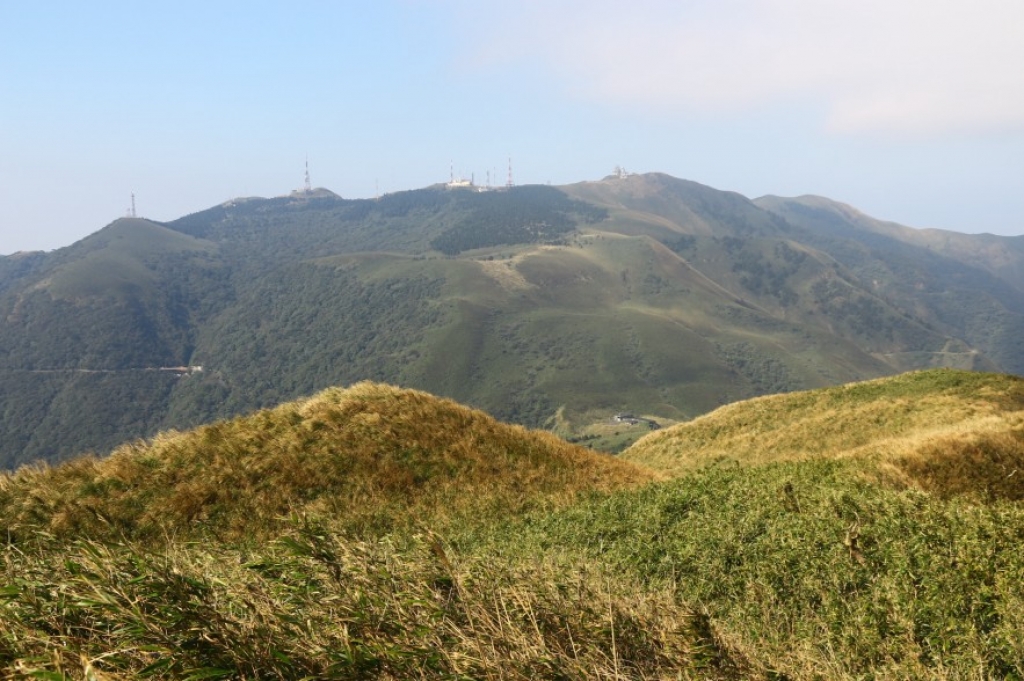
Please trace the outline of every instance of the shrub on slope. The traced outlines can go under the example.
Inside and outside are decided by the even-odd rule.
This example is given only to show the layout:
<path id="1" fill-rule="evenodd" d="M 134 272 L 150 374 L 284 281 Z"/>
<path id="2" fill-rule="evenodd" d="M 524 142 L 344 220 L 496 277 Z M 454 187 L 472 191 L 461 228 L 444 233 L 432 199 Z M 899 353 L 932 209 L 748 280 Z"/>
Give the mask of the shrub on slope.
<path id="1" fill-rule="evenodd" d="M 838 387 L 759 398 L 728 405 L 702 417 L 647 436 L 624 453 L 624 458 L 677 476 L 710 465 L 734 464 L 743 466 L 818 458 L 851 458 L 864 460 L 875 479 L 903 487 L 913 485 L 942 495 L 969 494 L 985 498 L 1024 499 L 1024 380 L 1010 376 L 941 369 L 916 372 Z"/>
<path id="2" fill-rule="evenodd" d="M 363 382 L 348 389 L 329 389 L 311 398 L 187 432 L 162 434 L 152 441 L 125 445 L 103 460 L 87 456 L 56 467 L 27 467 L 0 479 L 0 513 L 13 539 L 40 530 L 60 535 L 141 538 L 168 536 L 186 537 L 208 532 L 225 539 L 264 536 L 278 527 L 283 516 L 308 513 L 331 518 L 333 527 L 359 534 L 482 515 L 505 514 L 569 500 L 583 490 L 608 490 L 652 479 L 653 475 L 634 465 L 576 447 L 547 434 L 500 423 L 485 414 L 424 393 Z"/>

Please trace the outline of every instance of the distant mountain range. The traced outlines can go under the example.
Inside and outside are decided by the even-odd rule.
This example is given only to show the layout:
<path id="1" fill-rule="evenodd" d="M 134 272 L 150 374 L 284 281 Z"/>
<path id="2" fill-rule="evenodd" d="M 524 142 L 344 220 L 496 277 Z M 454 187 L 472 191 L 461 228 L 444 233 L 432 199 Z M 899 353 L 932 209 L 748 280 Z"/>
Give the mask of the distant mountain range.
<path id="1" fill-rule="evenodd" d="M 762 394 L 820 387 L 931 366 L 1024 373 L 1024 238 L 919 230 L 878 221 L 829 199 L 763 197 L 756 200 L 660 174 L 645 174 L 556 187 L 528 186 L 486 192 L 440 186 L 386 195 L 377 200 L 345 200 L 325 190 L 276 198 L 235 200 L 167 223 L 123 218 L 63 250 L 0 256 L 0 466 L 9 467 L 35 460 L 56 461 L 87 450 L 103 453 L 126 440 L 222 418 L 364 379 L 398 384 L 457 399 L 503 419 L 535 426 L 579 427 L 624 411 L 672 420 L 685 420 L 728 402 Z"/>

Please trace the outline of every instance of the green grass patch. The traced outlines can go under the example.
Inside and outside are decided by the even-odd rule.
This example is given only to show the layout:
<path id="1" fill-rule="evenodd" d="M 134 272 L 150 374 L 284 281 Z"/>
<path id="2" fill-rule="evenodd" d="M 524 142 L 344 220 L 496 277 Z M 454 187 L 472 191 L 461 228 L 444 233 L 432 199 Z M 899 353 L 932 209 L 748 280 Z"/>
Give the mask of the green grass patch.
<path id="1" fill-rule="evenodd" d="M 855 463 L 817 461 L 751 468 L 708 469 L 677 480 L 587 503 L 498 532 L 495 544 L 521 556 L 568 550 L 654 589 L 670 588 L 677 598 L 703 614 L 718 656 L 748 665 L 752 676 L 764 678 L 1020 678 L 1024 648 L 1024 557 L 1018 549 L 1024 538 L 1024 509 L 1014 504 L 975 505 L 964 501 L 944 502 L 917 492 L 895 492 L 861 481 Z"/>

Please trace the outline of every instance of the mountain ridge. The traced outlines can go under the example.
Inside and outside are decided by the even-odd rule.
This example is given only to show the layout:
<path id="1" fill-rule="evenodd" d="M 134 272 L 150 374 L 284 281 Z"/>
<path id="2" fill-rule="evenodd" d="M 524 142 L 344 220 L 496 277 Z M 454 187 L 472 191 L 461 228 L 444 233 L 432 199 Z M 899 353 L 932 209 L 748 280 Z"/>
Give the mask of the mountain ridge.
<path id="1" fill-rule="evenodd" d="M 503 419 L 535 426 L 551 425 L 556 414 L 573 429 L 627 410 L 683 421 L 730 402 L 761 394 L 812 388 L 934 366 L 1024 373 L 1024 247 L 997 237 L 962 238 L 886 225 L 825 199 L 751 199 L 659 173 L 557 186 L 529 186 L 483 192 L 432 187 L 365 199 L 276 197 L 230 201 L 166 223 L 120 220 L 63 250 L 0 260 L 0 422 L 8 436 L 0 460 L 7 467 L 37 459 L 57 460 L 84 450 L 107 451 L 125 440 L 247 412 L 332 386 L 370 379 L 435 392 L 485 410 Z M 25 373 L 46 369 L 103 370 L 201 364 L 204 372 L 157 384 L 142 375 L 73 376 Z"/>

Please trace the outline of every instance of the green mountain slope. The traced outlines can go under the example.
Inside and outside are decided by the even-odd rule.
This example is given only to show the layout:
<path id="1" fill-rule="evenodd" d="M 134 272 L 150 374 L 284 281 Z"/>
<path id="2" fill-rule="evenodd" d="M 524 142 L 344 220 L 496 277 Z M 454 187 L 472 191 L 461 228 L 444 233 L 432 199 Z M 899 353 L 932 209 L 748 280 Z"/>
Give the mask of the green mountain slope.
<path id="1" fill-rule="evenodd" d="M 6 292 L 0 294 L 0 411 L 4 435 L 2 448 L 5 465 L 10 466 L 37 459 L 51 459 L 87 449 L 108 450 L 127 439 L 156 431 L 165 421 L 168 402 L 180 374 L 166 369 L 190 364 L 197 330 L 212 312 L 223 306 L 231 295 L 226 286 L 228 271 L 219 257 L 217 246 L 142 219 L 122 219 L 72 246 L 45 256 L 32 257 L 32 263 L 7 280 Z"/>
<path id="2" fill-rule="evenodd" d="M 119 369 L 159 365 L 181 365 L 189 360 L 191 328 L 204 310 L 216 304 L 223 269 L 214 244 L 195 239 L 155 223 L 139 219 L 121 219 L 71 247 L 50 255 L 2 299 L 0 311 L 6 322 L 0 326 L 0 343 L 4 349 L 3 366 L 7 369 Z"/>
<path id="3" fill-rule="evenodd" d="M 459 399 L 505 419 L 535 426 L 557 423 L 570 432 L 628 410 L 670 420 L 687 419 L 741 398 L 818 387 L 927 367 L 1020 371 L 1021 301 L 1014 251 L 1000 252 L 989 237 L 951 237 L 940 254 L 937 238 L 849 213 L 830 222 L 792 208 L 803 200 L 749 199 L 664 175 L 653 174 L 582 183 L 562 188 L 534 186 L 487 192 L 430 188 L 352 202 L 328 193 L 233 201 L 165 224 L 122 219 L 75 245 L 49 254 L 22 254 L 0 260 L 0 424 L 0 464 L 8 467 L 35 459 L 58 460 L 80 451 L 108 451 L 122 441 L 250 411 L 335 385 L 369 379 L 395 383 Z M 192 365 L 204 371 L 166 371 Z"/>
<path id="4" fill-rule="evenodd" d="M 253 289 L 252 296 L 213 322 L 196 343 L 196 361 L 218 369 L 188 387 L 223 379 L 225 406 L 232 408 L 231 397 L 246 396 L 268 404 L 300 391 L 367 378 L 424 386 L 515 421 L 542 425 L 560 406 L 575 423 L 629 408 L 676 418 L 690 417 L 736 398 L 805 385 L 821 385 L 885 372 L 886 366 L 851 343 L 837 342 L 832 334 L 806 332 L 732 297 L 659 243 L 648 238 L 595 235 L 569 245 L 527 249 L 499 259 L 420 259 L 394 255 L 358 255 L 319 259 L 280 270 Z"/>
<path id="5" fill-rule="evenodd" d="M 601 224 L 612 230 L 647 233 L 663 242 L 709 278 L 734 295 L 776 317 L 851 341 L 896 370 L 936 366 L 992 370 L 997 366 L 962 340 L 962 328 L 939 327 L 932 318 L 919 315 L 913 295 L 894 300 L 852 260 L 844 257 L 845 249 L 867 248 L 858 241 L 848 244 L 842 240 L 825 238 L 821 225 L 807 225 L 770 209 L 772 204 L 764 198 L 755 204 L 744 197 L 661 175 L 646 175 L 571 186 L 570 191 L 586 195 L 600 205 L 627 207 L 613 212 L 611 221 Z M 991 290 L 1009 290 L 1006 282 L 974 277 L 952 284 L 963 286 L 962 296 L 985 295 Z M 924 280 L 949 287 L 947 269 L 931 266 Z M 664 204 L 673 198 L 686 201 L 685 207 L 672 209 Z M 904 256 L 926 262 L 930 256 L 923 250 Z M 641 205 L 653 207 L 658 213 L 639 213 L 631 207 Z"/>
<path id="6" fill-rule="evenodd" d="M 981 351 L 1006 371 L 1024 374 L 1024 239 L 986 235 L 971 236 L 935 230 L 916 230 L 875 220 L 845 205 L 817 197 L 790 199 L 763 197 L 756 204 L 807 230 L 806 241 L 828 252 L 851 271 L 859 281 L 894 306 L 912 312 L 915 317 L 939 332 L 962 340 Z"/>

